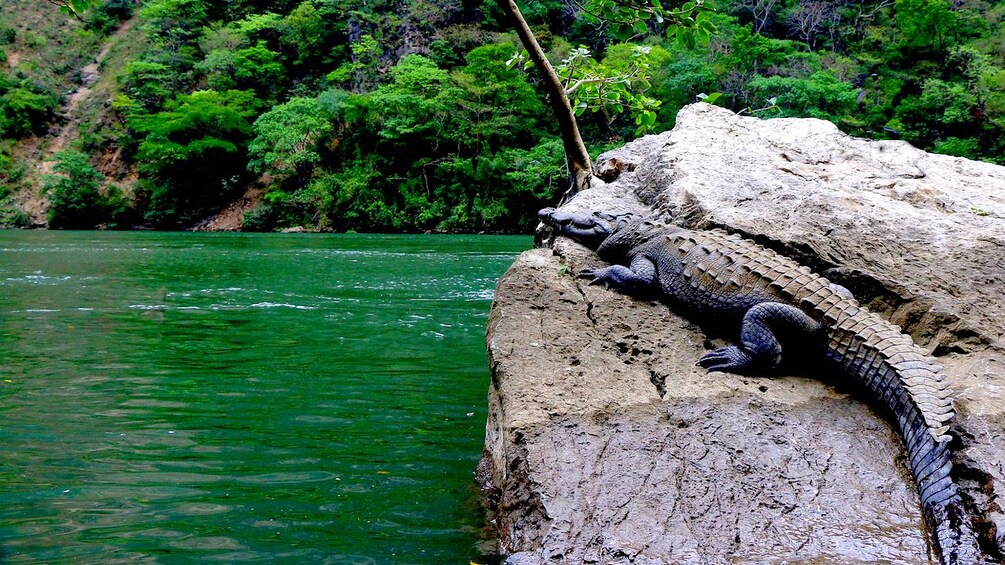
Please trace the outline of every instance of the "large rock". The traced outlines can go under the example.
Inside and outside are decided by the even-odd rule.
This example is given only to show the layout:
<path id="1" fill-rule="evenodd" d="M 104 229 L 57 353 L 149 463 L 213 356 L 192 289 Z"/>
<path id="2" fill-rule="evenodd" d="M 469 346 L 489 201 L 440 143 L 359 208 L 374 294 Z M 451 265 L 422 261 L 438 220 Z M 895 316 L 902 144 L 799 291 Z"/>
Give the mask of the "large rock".
<path id="1" fill-rule="evenodd" d="M 521 256 L 499 283 L 487 331 L 493 381 L 483 471 L 503 552 L 515 563 L 793 563 L 927 563 L 931 559 L 915 486 L 905 464 L 905 451 L 891 425 L 857 389 L 842 388 L 816 367 L 804 374 L 761 379 L 701 371 L 694 364 L 707 349 L 723 342 L 662 305 L 632 299 L 576 280 L 573 273 L 599 263 L 589 250 L 562 238 Z M 639 140 L 598 160 L 599 168 L 612 183 L 581 193 L 568 207 L 653 211 L 664 219 L 691 228 L 718 227 L 750 237 L 809 266 L 851 289 L 861 302 L 896 322 L 945 364 L 956 395 L 956 473 L 990 559 L 1000 559 L 1005 548 L 1005 517 L 997 501 L 1005 492 L 1005 201 L 1005 168 L 921 152 L 902 142 L 860 140 L 842 134 L 828 121 L 788 119 L 758 120 L 704 104 L 684 108 L 673 131 Z"/>

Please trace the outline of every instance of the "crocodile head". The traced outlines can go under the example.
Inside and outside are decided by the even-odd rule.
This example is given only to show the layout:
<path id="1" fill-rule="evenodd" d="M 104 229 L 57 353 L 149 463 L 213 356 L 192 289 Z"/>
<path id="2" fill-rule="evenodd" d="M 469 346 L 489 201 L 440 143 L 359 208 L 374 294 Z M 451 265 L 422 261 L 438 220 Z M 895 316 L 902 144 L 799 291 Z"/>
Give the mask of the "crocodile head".
<path id="1" fill-rule="evenodd" d="M 632 213 L 616 214 L 600 211 L 573 213 L 553 208 L 544 208 L 538 214 L 540 220 L 561 234 L 572 238 L 598 253 L 603 258 L 612 262 L 626 257 L 631 249 L 652 238 L 663 226 L 650 220 L 644 216 Z"/>
<path id="2" fill-rule="evenodd" d="M 558 233 L 571 238 L 595 251 L 617 228 L 619 216 L 600 211 L 575 213 L 553 208 L 544 208 L 538 212 L 538 216 L 542 223 L 550 227 Z"/>

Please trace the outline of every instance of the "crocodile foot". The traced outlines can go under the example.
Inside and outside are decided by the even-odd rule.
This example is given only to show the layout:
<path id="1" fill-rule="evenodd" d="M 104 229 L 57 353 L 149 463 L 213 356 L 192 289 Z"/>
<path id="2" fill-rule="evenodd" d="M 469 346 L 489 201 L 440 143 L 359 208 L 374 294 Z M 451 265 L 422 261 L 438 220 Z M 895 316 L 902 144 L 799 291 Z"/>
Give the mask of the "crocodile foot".
<path id="1" fill-rule="evenodd" d="M 697 364 L 709 371 L 732 372 L 739 372 L 749 367 L 753 361 L 753 357 L 742 349 L 736 346 L 731 345 L 710 352 L 701 357 Z"/>

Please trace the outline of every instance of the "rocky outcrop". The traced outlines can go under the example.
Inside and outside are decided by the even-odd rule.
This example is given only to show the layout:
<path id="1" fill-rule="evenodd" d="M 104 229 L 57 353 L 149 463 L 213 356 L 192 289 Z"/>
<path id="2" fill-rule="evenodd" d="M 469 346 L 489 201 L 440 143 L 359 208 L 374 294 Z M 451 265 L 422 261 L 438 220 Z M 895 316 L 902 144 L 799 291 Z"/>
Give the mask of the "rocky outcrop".
<path id="1" fill-rule="evenodd" d="M 489 323 L 488 342 L 493 377 L 483 466 L 502 551 L 515 563 L 690 563 L 749 562 L 926 563 L 931 559 L 915 487 L 894 429 L 863 393 L 817 365 L 796 374 L 763 379 L 703 371 L 694 365 L 701 354 L 730 338 L 676 315 L 663 305 L 631 299 L 573 278 L 575 271 L 600 264 L 592 254 L 573 242 L 562 239 L 521 256 L 499 283 Z M 792 119 L 758 120 L 701 103 L 681 110 L 675 130 L 642 139 L 601 157 L 597 165 L 611 183 L 580 194 L 567 207 L 652 210 L 663 219 L 690 228 L 717 227 L 752 238 L 813 268 L 852 290 L 860 302 L 900 325 L 945 365 L 956 396 L 956 473 L 989 559 L 1000 559 L 1005 548 L 1005 517 L 997 501 L 1005 488 L 1005 361 L 1005 168 L 921 152 L 902 142 L 860 140 L 844 135 L 828 122 Z"/>

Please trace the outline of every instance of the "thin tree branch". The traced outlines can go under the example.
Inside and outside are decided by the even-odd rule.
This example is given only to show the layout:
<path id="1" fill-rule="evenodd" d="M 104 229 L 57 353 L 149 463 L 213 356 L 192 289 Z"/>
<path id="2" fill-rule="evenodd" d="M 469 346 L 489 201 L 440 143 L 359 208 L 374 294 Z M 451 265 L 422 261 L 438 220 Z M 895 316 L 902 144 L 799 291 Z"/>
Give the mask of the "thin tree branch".
<path id="1" fill-rule="evenodd" d="M 68 0 L 46 0 L 46 2 L 58 7 L 68 13 L 72 15 L 78 20 L 86 23 L 85 21 L 69 2 Z"/>
<path id="2" fill-rule="evenodd" d="M 516 32 L 540 74 L 552 109 L 561 131 L 569 171 L 574 180 L 577 190 L 587 189 L 593 176 L 592 160 L 586 149 L 568 97 L 561 81 L 516 4 L 514 0 L 498 0 L 499 6 L 511 19 Z"/>

